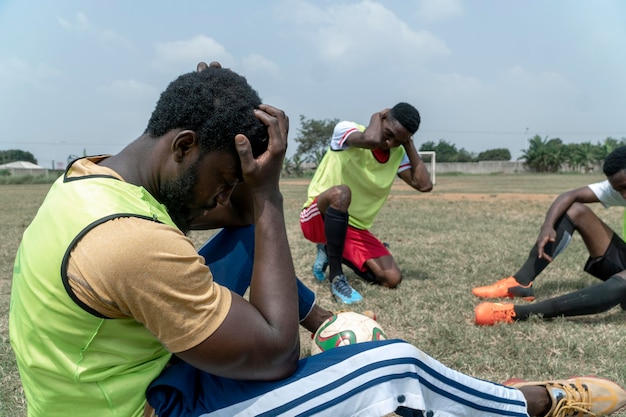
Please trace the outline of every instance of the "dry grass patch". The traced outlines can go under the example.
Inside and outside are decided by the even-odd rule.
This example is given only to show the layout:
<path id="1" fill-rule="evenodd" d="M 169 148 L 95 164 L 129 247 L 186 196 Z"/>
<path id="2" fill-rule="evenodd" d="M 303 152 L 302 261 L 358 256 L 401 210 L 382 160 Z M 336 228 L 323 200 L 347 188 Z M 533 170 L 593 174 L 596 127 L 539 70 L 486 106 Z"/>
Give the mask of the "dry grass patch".
<path id="1" fill-rule="evenodd" d="M 390 335 L 408 340 L 446 365 L 481 378 L 502 381 L 512 377 L 532 379 L 565 377 L 578 374 L 594 374 L 612 379 L 626 386 L 626 313 L 617 308 L 601 315 L 569 319 L 557 319 L 546 322 L 536 319 L 509 325 L 478 327 L 473 324 L 473 308 L 480 302 L 469 293 L 473 286 L 488 283 L 513 273 L 520 267 L 532 245 L 550 203 L 560 192 L 601 180 L 601 175 L 521 175 L 438 176 L 435 190 L 429 194 L 418 194 L 400 182 L 396 184 L 372 231 L 390 246 L 406 276 L 400 288 L 393 290 L 367 285 L 346 269 L 350 281 L 366 298 L 357 310 L 370 309 L 376 311 L 383 326 Z M 34 215 L 48 188 L 44 185 L 0 186 L 0 323 L 0 416 L 25 416 L 25 408 L 18 377 L 8 339 L 7 319 L 13 258 L 23 231 Z M 344 308 L 331 300 L 327 285 L 314 280 L 310 269 L 315 257 L 315 247 L 301 236 L 297 213 L 305 199 L 308 180 L 286 180 L 280 185 L 284 194 L 287 227 L 297 274 L 317 293 L 320 305 L 332 310 Z M 587 255 L 580 239 L 577 235 L 569 248 L 544 273 L 535 283 L 537 298 L 547 298 L 598 282 L 581 271 Z M 621 231 L 623 209 L 606 210 L 598 205 L 594 209 L 614 230 Z M 200 246 L 212 232 L 195 232 L 190 237 Z M 303 355 L 308 353 L 309 335 L 303 331 Z"/>

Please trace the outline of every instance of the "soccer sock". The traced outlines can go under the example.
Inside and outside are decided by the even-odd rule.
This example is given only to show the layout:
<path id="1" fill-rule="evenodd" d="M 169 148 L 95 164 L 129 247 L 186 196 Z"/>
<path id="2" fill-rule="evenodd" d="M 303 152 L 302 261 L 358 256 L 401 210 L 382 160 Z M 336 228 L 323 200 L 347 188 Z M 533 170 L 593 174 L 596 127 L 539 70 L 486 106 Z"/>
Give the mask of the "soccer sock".
<path id="1" fill-rule="evenodd" d="M 614 275 L 605 282 L 567 294 L 561 296 L 527 305 L 515 305 L 514 310 L 516 315 L 516 319 L 526 319 L 532 314 L 541 314 L 545 318 L 552 318 L 560 316 L 573 316 L 594 314 L 604 312 L 621 303 L 623 306 L 626 301 L 626 279 Z"/>
<path id="2" fill-rule="evenodd" d="M 350 261 L 344 258 L 343 259 L 343 263 L 354 271 L 355 274 L 366 281 L 373 284 L 378 284 L 379 280 L 372 271 L 368 268 L 364 271 L 362 271 L 357 267 Z"/>
<path id="3" fill-rule="evenodd" d="M 557 222 L 555 226 L 556 234 L 555 242 L 548 242 L 543 249 L 546 253 L 554 258 L 566 248 L 570 242 L 574 231 L 574 226 L 571 220 L 567 215 L 563 215 Z M 528 285 L 545 269 L 550 262 L 543 258 L 538 258 L 538 254 L 537 245 L 534 245 L 530 252 L 526 261 L 519 271 L 513 275 L 521 285 Z"/>
<path id="4" fill-rule="evenodd" d="M 328 207 L 324 216 L 324 226 L 327 243 L 326 244 L 326 250 L 328 258 L 329 270 L 329 277 L 331 281 L 336 276 L 342 273 L 341 263 L 348 227 L 348 213 L 337 210 L 332 207 Z"/>

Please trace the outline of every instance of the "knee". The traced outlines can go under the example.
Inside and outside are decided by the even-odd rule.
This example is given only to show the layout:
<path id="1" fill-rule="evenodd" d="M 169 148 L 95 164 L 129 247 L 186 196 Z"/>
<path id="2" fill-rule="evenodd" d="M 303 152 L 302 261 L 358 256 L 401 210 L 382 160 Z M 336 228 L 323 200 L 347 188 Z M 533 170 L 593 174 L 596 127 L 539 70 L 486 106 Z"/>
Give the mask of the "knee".
<path id="1" fill-rule="evenodd" d="M 350 205 L 351 201 L 351 189 L 346 185 L 339 185 L 333 187 L 326 191 L 327 197 L 329 200 L 330 206 L 337 210 L 342 211 L 347 211 Z"/>
<path id="2" fill-rule="evenodd" d="M 402 273 L 398 270 L 385 271 L 384 276 L 378 277 L 380 285 L 389 288 L 394 289 L 399 285 L 402 280 Z"/>
<path id="3" fill-rule="evenodd" d="M 583 221 L 586 217 L 591 216 L 597 216 L 593 212 L 587 205 L 580 203 L 573 203 L 567 211 L 566 213 L 573 223 L 575 227 Z"/>

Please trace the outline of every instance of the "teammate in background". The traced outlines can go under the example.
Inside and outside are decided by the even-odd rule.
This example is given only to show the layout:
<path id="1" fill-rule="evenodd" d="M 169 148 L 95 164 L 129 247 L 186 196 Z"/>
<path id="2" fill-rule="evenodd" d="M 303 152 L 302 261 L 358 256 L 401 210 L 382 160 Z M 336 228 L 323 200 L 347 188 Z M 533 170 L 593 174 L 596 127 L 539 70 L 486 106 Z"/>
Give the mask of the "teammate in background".
<path id="1" fill-rule="evenodd" d="M 613 382 L 591 376 L 563 380 L 525 383 L 509 387 L 473 378 L 446 367 L 409 344 L 398 340 L 365 343 L 331 350 L 299 361 L 298 290 L 285 227 L 279 180 L 287 144 L 288 118 L 282 111 L 264 103 L 242 77 L 228 70 L 212 68 L 179 76 L 162 94 L 143 134 L 114 156 L 84 157 L 73 162 L 64 175 L 55 182 L 23 236 L 15 261 L 9 319 L 10 338 L 26 395 L 29 417 L 107 416 L 138 417 L 149 414 L 146 395 L 160 417 L 255 415 L 382 415 L 397 411 L 409 416 L 422 409 L 426 415 L 485 416 L 560 416 L 576 410 L 587 416 L 611 413 L 626 403 L 626 391 Z M 251 192 L 255 241 L 254 261 L 248 300 L 219 285 L 185 233 L 219 205 L 227 205 L 235 186 L 242 180 Z M 189 391 L 169 390 L 165 380 L 174 373 L 174 384 L 191 384 Z M 168 365 L 173 353 L 185 362 Z M 189 378 L 181 378 L 180 367 L 188 371 Z"/>
<path id="2" fill-rule="evenodd" d="M 475 308 L 475 322 L 481 325 L 491 325 L 498 322 L 512 322 L 526 319 L 532 315 L 540 315 L 545 319 L 561 316 L 579 316 L 604 312 L 621 303 L 622 308 L 626 310 L 626 242 L 597 217 L 587 204 L 600 202 L 604 207 L 626 206 L 626 146 L 622 146 L 610 153 L 604 161 L 603 170 L 607 180 L 568 191 L 558 196 L 548 210 L 536 243 L 531 250 L 526 261 L 518 272 L 491 285 L 473 288 L 473 294 L 482 298 L 520 298 L 530 301 L 534 300 L 533 281 L 570 243 L 574 230 L 579 232 L 589 252 L 589 257 L 584 267 L 585 271 L 604 282 L 565 295 L 526 305 L 485 302 Z"/>
<path id="3" fill-rule="evenodd" d="M 369 282 L 395 289 L 402 279 L 401 271 L 385 244 L 378 240 L 369 230 L 387 198 L 394 179 L 398 176 L 414 189 L 428 193 L 433 187 L 429 174 L 414 145 L 413 136 L 420 125 L 420 114 L 411 104 L 400 102 L 393 107 L 373 114 L 367 127 L 348 121 L 339 122 L 334 128 L 329 147 L 316 171 L 308 188 L 308 196 L 300 215 L 301 227 L 305 238 L 317 244 L 317 256 L 313 268 L 313 274 L 320 282 L 326 279 L 325 271 L 328 266 L 328 278 L 333 296 L 340 302 L 351 304 L 362 300 L 362 296 L 350 286 L 342 270 L 342 262 L 349 266 L 359 276 Z"/>

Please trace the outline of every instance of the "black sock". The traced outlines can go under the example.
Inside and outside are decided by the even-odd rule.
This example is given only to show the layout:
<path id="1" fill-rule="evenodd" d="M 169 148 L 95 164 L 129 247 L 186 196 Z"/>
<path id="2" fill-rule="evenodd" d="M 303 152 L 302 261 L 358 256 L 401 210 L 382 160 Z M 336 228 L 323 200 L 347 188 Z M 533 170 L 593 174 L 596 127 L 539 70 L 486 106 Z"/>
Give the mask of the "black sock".
<path id="1" fill-rule="evenodd" d="M 378 284 L 379 280 L 372 271 L 368 268 L 364 271 L 362 271 L 358 268 L 350 261 L 344 258 L 343 263 L 354 271 L 356 275 L 368 282 L 374 284 Z"/>
<path id="2" fill-rule="evenodd" d="M 555 228 L 557 234 L 555 242 L 549 242 L 545 245 L 544 250 L 547 254 L 554 258 L 565 249 L 571 240 L 572 235 L 574 231 L 574 226 L 571 220 L 567 215 L 563 215 L 556 223 Z M 529 285 L 547 266 L 550 262 L 543 258 L 538 258 L 538 251 L 535 244 L 530 252 L 526 261 L 519 271 L 513 275 L 521 285 Z"/>
<path id="3" fill-rule="evenodd" d="M 528 305 L 516 306 L 514 308 L 517 319 L 526 319 L 532 314 L 541 314 L 545 318 L 552 318 L 560 316 L 571 316 L 595 314 L 606 311 L 621 303 L 623 307 L 626 302 L 626 279 L 614 275 L 605 282 L 548 300 L 533 303 Z"/>
<path id="4" fill-rule="evenodd" d="M 328 258 L 329 270 L 329 277 L 331 281 L 336 276 L 342 273 L 341 263 L 348 226 L 348 213 L 337 210 L 332 207 L 328 207 L 324 216 L 324 226 L 327 243 L 326 244 L 326 250 Z"/>

